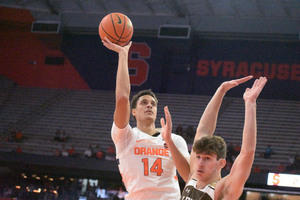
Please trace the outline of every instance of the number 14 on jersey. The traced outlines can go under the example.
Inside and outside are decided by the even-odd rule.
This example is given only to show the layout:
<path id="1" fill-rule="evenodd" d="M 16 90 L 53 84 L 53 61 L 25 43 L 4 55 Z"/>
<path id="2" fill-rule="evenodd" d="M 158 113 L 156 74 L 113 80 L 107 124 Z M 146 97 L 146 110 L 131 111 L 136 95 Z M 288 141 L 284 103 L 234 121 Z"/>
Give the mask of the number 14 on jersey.
<path id="1" fill-rule="evenodd" d="M 157 158 L 154 163 L 153 163 L 150 169 L 150 172 L 155 173 L 156 173 L 157 176 L 161 176 L 162 172 L 163 174 L 162 164 L 162 160 L 161 158 Z M 148 158 L 146 158 L 142 159 L 142 160 L 144 167 L 144 174 L 145 176 L 149 176 L 149 164 L 151 165 L 149 162 Z"/>

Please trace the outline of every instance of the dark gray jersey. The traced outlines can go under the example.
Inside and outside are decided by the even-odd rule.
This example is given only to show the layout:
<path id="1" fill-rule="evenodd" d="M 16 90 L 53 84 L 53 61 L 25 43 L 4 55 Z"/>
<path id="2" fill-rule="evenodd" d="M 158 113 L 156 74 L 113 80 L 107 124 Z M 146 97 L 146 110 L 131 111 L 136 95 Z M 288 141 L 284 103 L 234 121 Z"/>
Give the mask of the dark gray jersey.
<path id="1" fill-rule="evenodd" d="M 215 190 L 213 186 L 211 185 L 207 185 L 205 188 L 201 189 L 197 189 L 196 186 L 197 180 L 195 179 L 191 179 L 185 187 L 182 193 L 181 199 L 179 200 L 213 200 L 214 198 L 214 192 Z"/>

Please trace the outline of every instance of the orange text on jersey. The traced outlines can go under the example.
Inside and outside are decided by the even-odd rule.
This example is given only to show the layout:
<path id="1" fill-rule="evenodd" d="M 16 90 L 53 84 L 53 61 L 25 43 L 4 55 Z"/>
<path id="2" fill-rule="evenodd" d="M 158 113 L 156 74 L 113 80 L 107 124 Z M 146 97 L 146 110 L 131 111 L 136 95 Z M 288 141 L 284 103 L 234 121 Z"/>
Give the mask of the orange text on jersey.
<path id="1" fill-rule="evenodd" d="M 154 155 L 167 156 L 171 155 L 169 153 L 169 150 L 164 148 L 151 148 L 139 147 L 135 147 L 134 150 L 134 154 L 137 155 Z"/>

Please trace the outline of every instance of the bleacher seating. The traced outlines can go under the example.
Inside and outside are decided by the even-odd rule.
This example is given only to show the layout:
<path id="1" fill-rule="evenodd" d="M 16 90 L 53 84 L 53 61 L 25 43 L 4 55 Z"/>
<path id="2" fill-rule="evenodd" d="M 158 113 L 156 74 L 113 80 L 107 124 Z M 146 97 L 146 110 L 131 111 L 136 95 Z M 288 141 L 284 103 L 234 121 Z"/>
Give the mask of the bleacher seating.
<path id="1" fill-rule="evenodd" d="M 21 143 L 24 152 L 28 153 L 50 155 L 57 149 L 61 149 L 62 143 L 53 141 L 57 129 L 64 129 L 69 137 L 65 144 L 66 148 L 70 148 L 74 144 L 76 152 L 83 153 L 90 143 L 94 145 L 99 145 L 105 151 L 112 142 L 110 133 L 113 117 L 114 101 L 114 91 L 61 90 L 57 89 L 27 88 L 16 86 L 9 99 L 6 96 L 7 92 L 1 92 L 0 97 L 1 101 L 6 101 L 5 106 L 1 107 L 1 134 L 0 151 L 13 151 L 18 145 L 18 143 L 4 141 L 9 129 L 15 128 L 19 128 L 27 139 Z M 257 149 L 254 164 L 266 169 L 274 170 L 282 162 L 286 163 L 290 154 L 300 152 L 300 146 L 298 142 L 300 127 L 300 109 L 299 102 L 293 101 L 259 99 L 257 103 L 258 110 L 257 115 L 258 132 Z M 163 107 L 167 105 L 170 110 L 173 122 L 173 132 L 178 125 L 182 125 L 184 129 L 190 126 L 197 127 L 200 118 L 205 108 L 211 97 L 208 96 L 169 94 L 157 94 L 159 100 L 156 126 L 160 127 L 160 118 L 164 116 Z M 215 134 L 223 137 L 228 144 L 240 144 L 242 140 L 242 135 L 244 119 L 244 102 L 242 98 L 225 97 L 223 105 L 226 103 L 221 109 Z M 265 159 L 259 156 L 270 143 L 276 154 L 269 159 Z M 133 119 L 130 124 L 134 125 Z"/>

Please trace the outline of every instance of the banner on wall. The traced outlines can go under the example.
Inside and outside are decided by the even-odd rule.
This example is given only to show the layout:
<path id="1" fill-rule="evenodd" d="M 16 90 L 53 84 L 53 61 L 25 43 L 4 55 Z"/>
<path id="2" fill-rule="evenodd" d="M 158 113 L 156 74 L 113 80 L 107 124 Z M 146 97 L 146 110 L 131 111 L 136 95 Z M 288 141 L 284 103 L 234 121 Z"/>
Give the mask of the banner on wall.
<path id="1" fill-rule="evenodd" d="M 117 53 L 106 48 L 101 42 L 99 36 L 66 35 L 65 38 L 64 52 L 72 62 L 74 66 L 88 84 L 91 89 L 115 90 L 115 86 L 118 62 L 118 55 Z M 136 41 L 131 46 L 128 58 L 128 64 L 130 76 L 130 80 L 132 85 L 132 91 L 151 88 L 155 91 L 159 91 L 161 78 L 162 62 L 164 56 L 155 40 L 144 40 Z"/>
<path id="2" fill-rule="evenodd" d="M 261 96 L 267 98 L 300 100 L 300 48 L 297 43 L 281 42 L 226 40 L 199 40 L 192 43 L 173 40 L 164 40 L 157 38 L 134 37 L 132 46 L 129 55 L 129 70 L 132 87 L 133 92 L 143 89 L 151 89 L 155 92 L 185 94 L 212 95 L 218 87 L 223 81 L 230 80 L 243 77 L 252 74 L 256 79 L 260 76 L 266 76 L 269 80 Z M 114 90 L 115 86 L 115 78 L 117 70 L 118 60 L 117 54 L 107 49 L 101 44 L 98 36 L 68 35 L 65 39 L 65 45 L 64 52 L 87 83 L 91 89 L 97 89 Z M 242 95 L 246 87 L 250 87 L 254 81 L 251 81 L 233 89 L 228 92 L 228 96 L 234 96 L 238 97 Z"/>
<path id="3" fill-rule="evenodd" d="M 199 42 L 198 46 L 196 67 L 195 72 L 195 94 L 209 93 L 208 89 L 211 87 L 217 87 L 222 81 L 240 78 L 248 75 L 252 75 L 256 78 L 263 76 L 267 77 L 269 81 L 266 86 L 262 95 L 269 98 L 300 99 L 300 49 L 299 44 L 295 43 L 281 42 L 245 41 L 240 41 L 206 40 Z M 242 90 L 235 94 L 242 93 Z M 252 85 L 246 84 L 248 87 Z"/>

